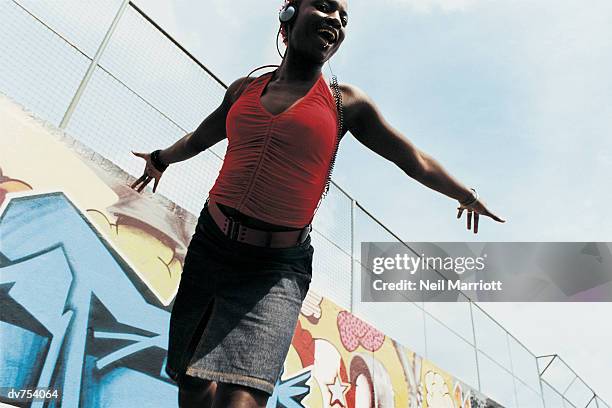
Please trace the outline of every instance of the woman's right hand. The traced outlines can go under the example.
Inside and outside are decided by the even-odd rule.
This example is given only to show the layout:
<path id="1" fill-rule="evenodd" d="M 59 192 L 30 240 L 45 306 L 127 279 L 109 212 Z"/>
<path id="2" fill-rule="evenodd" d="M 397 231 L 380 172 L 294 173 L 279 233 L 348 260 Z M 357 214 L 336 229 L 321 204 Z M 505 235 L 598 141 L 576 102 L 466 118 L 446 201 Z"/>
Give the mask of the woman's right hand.
<path id="1" fill-rule="evenodd" d="M 153 188 L 153 193 L 155 193 L 158 184 L 161 177 L 163 173 L 156 169 L 151 160 L 151 153 L 140 153 L 132 151 L 134 155 L 141 158 L 145 160 L 145 168 L 142 176 L 135 181 L 130 187 L 140 193 L 149 183 L 153 179 L 155 180 Z"/>

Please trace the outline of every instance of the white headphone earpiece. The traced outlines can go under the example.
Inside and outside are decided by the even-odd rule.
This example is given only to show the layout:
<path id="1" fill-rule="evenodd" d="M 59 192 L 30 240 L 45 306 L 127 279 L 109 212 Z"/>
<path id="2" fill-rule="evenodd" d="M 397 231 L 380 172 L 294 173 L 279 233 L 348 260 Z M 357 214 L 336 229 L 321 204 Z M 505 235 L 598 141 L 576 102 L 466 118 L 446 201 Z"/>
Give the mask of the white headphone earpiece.
<path id="1" fill-rule="evenodd" d="M 296 7 L 290 4 L 282 10 L 279 14 L 279 19 L 281 23 L 285 24 L 291 21 L 295 15 L 296 13 Z"/>

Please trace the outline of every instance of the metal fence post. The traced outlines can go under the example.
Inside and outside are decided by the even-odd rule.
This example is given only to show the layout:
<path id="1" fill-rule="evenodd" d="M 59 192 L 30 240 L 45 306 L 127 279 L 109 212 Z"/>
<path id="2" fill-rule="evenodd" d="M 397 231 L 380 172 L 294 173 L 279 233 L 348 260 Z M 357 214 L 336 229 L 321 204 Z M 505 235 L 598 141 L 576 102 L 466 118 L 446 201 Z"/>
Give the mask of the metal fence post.
<path id="1" fill-rule="evenodd" d="M 471 322 L 473 337 L 473 344 L 475 353 L 476 365 L 478 384 L 478 390 L 482 392 L 481 377 L 480 368 L 480 364 L 478 356 L 478 346 L 476 333 L 474 321 L 474 313 L 473 308 L 474 306 L 472 300 L 468 298 L 468 300 L 470 307 L 470 314 Z"/>
<path id="2" fill-rule="evenodd" d="M 81 82 L 66 111 L 59 126 L 60 129 L 65 130 L 71 117 L 75 110 L 83 93 L 89 82 L 96 68 L 107 45 L 119 22 L 130 2 L 129 0 L 123 0 L 123 1 L 109 28 L 106 33 L 105 36 L 88 68 L 86 73 Z"/>
<path id="3" fill-rule="evenodd" d="M 546 408 L 546 403 L 542 381 L 543 381 L 542 377 L 540 375 L 540 368 L 539 361 L 537 357 L 535 357 L 536 367 L 538 371 L 538 378 L 540 389 L 540 394 L 542 401 L 542 406 Z"/>
<path id="4" fill-rule="evenodd" d="M 517 385 L 517 381 L 518 379 L 515 373 L 514 369 L 514 365 L 512 353 L 510 343 L 510 337 L 508 332 L 504 329 L 508 354 L 510 358 L 510 368 L 512 376 L 513 383 L 514 389 L 514 397 L 515 403 L 517 407 L 519 406 L 519 402 Z"/>
<path id="5" fill-rule="evenodd" d="M 351 244 L 351 259 L 350 282 L 351 287 L 350 308 L 350 312 L 355 314 L 354 307 L 356 292 L 356 288 L 357 280 L 354 275 L 356 273 L 355 262 L 356 262 L 355 257 L 355 216 L 356 202 L 351 196 L 351 205 L 350 214 L 351 220 L 350 224 Z"/>

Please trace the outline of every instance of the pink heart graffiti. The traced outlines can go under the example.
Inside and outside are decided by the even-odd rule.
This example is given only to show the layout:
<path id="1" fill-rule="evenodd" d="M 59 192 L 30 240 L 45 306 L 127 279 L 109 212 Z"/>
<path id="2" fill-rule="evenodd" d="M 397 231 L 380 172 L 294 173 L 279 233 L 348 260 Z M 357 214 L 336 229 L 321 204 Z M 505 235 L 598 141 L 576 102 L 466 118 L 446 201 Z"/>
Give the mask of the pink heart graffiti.
<path id="1" fill-rule="evenodd" d="M 341 341 L 344 347 L 349 351 L 353 351 L 357 349 L 360 344 L 367 350 L 372 352 L 378 350 L 383 344 L 385 336 L 383 333 L 346 311 L 338 312 L 337 321 Z"/>

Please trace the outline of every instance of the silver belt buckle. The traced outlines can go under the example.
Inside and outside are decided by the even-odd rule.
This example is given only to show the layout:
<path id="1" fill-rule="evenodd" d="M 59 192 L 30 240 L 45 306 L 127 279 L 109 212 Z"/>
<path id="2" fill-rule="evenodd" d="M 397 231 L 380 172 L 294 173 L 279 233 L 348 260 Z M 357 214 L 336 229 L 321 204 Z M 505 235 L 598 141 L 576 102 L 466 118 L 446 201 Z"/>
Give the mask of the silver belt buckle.
<path id="1" fill-rule="evenodd" d="M 239 232 L 241 226 L 240 222 L 235 219 L 231 217 L 226 216 L 227 220 L 228 223 L 227 228 L 225 233 L 226 237 L 232 240 L 237 240 Z"/>

